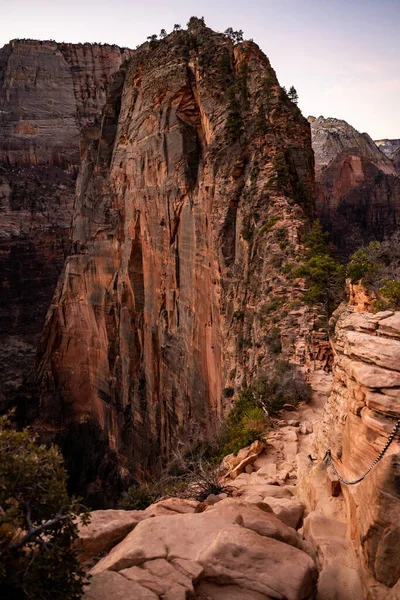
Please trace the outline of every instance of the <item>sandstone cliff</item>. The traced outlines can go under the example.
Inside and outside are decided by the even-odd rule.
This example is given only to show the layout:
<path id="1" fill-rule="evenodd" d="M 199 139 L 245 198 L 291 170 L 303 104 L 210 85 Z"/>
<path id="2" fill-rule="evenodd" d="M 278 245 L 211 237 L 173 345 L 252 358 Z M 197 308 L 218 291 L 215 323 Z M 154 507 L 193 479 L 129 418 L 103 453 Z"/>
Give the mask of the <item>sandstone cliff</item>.
<path id="1" fill-rule="evenodd" d="M 335 354 L 332 393 L 325 406 L 323 417 L 318 429 L 316 445 L 320 461 L 327 448 L 331 449 L 334 463 L 341 476 L 348 480 L 358 479 L 371 465 L 383 448 L 400 414 L 400 312 L 376 313 L 358 312 L 359 303 L 355 301 L 353 306 L 341 306 L 335 314 L 336 325 L 332 342 Z M 400 538 L 399 519 L 400 515 L 399 466 L 400 444 L 398 434 L 384 457 L 362 481 L 355 485 L 340 485 L 343 497 L 347 526 L 357 554 L 365 591 L 364 597 L 370 600 L 397 599 L 400 592 L 399 542 Z M 332 480 L 333 474 L 328 466 L 328 475 Z M 357 294 L 353 294 L 353 299 L 357 300 Z"/>
<path id="2" fill-rule="evenodd" d="M 69 235 L 73 209 L 75 181 L 80 159 L 79 141 L 81 129 L 93 124 L 100 114 L 105 101 L 105 91 L 111 77 L 130 53 L 115 46 L 82 44 L 74 45 L 49 42 L 14 40 L 0 50 L 0 204 L 2 214 L 0 232 L 0 267 L 2 286 L 0 305 L 0 407 L 12 398 L 31 367 L 38 340 L 53 293 L 69 247 Z"/>
<path id="3" fill-rule="evenodd" d="M 108 94 L 101 129 L 86 129 L 82 144 L 86 149 L 78 181 L 73 224 L 73 252 L 68 258 L 48 315 L 38 355 L 38 382 L 42 389 L 41 414 L 45 430 L 63 446 L 72 475 L 72 485 L 88 492 L 93 503 L 117 492 L 120 479 L 132 473 L 140 479 L 180 442 L 191 441 L 214 426 L 227 404 L 227 396 L 257 375 L 282 352 L 300 362 L 305 358 L 304 332 L 313 325 L 299 299 L 302 293 L 300 283 L 285 276 L 302 252 L 298 234 L 312 214 L 313 166 L 309 126 L 297 108 L 283 95 L 268 60 L 252 41 L 234 45 L 228 38 L 201 25 L 169 35 L 164 41 L 142 46 L 116 76 Z"/>
<path id="4" fill-rule="evenodd" d="M 400 218 L 400 177 L 394 162 L 382 153 L 368 135 L 359 133 L 344 121 L 320 117 L 316 119 L 310 117 L 313 147 L 315 155 L 316 171 L 316 208 L 322 224 L 331 234 L 331 239 L 339 250 L 343 258 L 348 258 L 358 247 L 375 239 L 382 240 L 396 231 Z"/>

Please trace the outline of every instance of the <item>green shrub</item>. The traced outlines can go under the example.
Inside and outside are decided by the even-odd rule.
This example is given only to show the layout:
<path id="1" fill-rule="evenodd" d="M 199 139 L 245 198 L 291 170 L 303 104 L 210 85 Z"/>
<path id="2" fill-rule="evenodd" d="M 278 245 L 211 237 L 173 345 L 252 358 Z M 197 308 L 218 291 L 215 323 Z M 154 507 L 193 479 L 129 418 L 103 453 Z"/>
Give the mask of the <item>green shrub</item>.
<path id="1" fill-rule="evenodd" d="M 398 231 L 389 239 L 383 242 L 371 242 L 368 246 L 361 248 L 353 254 L 348 265 L 348 275 L 352 283 L 357 283 L 361 282 L 366 289 L 374 292 L 377 296 L 374 305 L 376 310 L 383 310 L 389 308 L 400 308 L 400 234 Z"/>
<path id="2" fill-rule="evenodd" d="M 119 503 L 119 508 L 126 510 L 144 510 L 163 496 L 163 491 L 157 483 L 149 482 L 130 487 L 130 488 L 122 494 L 122 497 Z"/>
<path id="3" fill-rule="evenodd" d="M 261 441 L 265 441 L 264 436 L 258 431 L 245 428 L 239 429 L 231 432 L 232 438 L 230 441 L 225 443 L 220 449 L 220 451 L 217 457 L 219 461 L 229 454 L 233 453 L 234 455 L 238 454 L 239 450 L 250 445 L 257 440 Z"/>
<path id="4" fill-rule="evenodd" d="M 311 386 L 305 382 L 303 374 L 293 365 L 283 360 L 278 360 L 275 364 L 275 371 L 269 376 L 262 377 L 251 386 L 250 392 L 257 404 L 264 408 L 272 415 L 277 413 L 283 408 L 284 404 L 289 404 L 296 406 L 301 401 L 309 402 L 311 399 Z"/>
<path id="5" fill-rule="evenodd" d="M 272 173 L 270 177 L 268 182 L 268 186 L 282 193 L 286 193 L 290 182 L 290 174 L 289 169 L 285 155 L 282 151 L 278 151 L 274 156 L 272 162 Z"/>
<path id="6" fill-rule="evenodd" d="M 268 423 L 267 417 L 264 411 L 260 407 L 256 407 L 248 410 L 245 414 L 243 422 L 248 430 L 258 431 L 260 432 L 264 431 Z"/>
<path id="7" fill-rule="evenodd" d="M 267 316 L 278 310 L 282 305 L 284 303 L 282 299 L 280 298 L 273 298 L 272 300 L 263 304 L 260 310 L 260 315 L 261 313 L 262 318 Z"/>
<path id="8" fill-rule="evenodd" d="M 381 246 L 379 242 L 371 242 L 367 247 L 361 248 L 353 254 L 348 265 L 348 275 L 352 283 L 356 283 L 363 279 L 367 285 L 373 282 L 373 281 L 379 274 L 382 261 L 381 258 Z"/>
<path id="9" fill-rule="evenodd" d="M 78 537 L 78 520 L 86 524 L 89 519 L 87 512 L 74 498 L 70 499 L 67 493 L 67 476 L 59 450 L 54 446 L 48 448 L 37 444 L 27 431 L 16 431 L 12 429 L 8 420 L 3 417 L 0 422 L 0 597 L 5 599 L 22 600 L 78 600 L 82 596 L 85 577 L 84 571 L 77 559 L 74 543 Z"/>
<path id="10" fill-rule="evenodd" d="M 228 454 L 233 453 L 237 454 L 240 449 L 249 445 L 255 441 L 264 439 L 260 431 L 249 428 L 246 423 L 247 415 L 259 407 L 249 388 L 245 388 L 240 394 L 234 405 L 229 413 L 225 423 L 222 426 L 216 437 L 216 445 L 214 449 L 214 458 L 221 460 Z"/>
<path id="11" fill-rule="evenodd" d="M 388 303 L 389 307 L 396 308 L 400 308 L 400 280 L 394 280 L 392 281 L 388 281 L 379 289 L 379 293 Z"/>
<path id="12" fill-rule="evenodd" d="M 327 316 L 330 316 L 333 311 L 344 297 L 344 269 L 336 259 L 332 256 L 328 241 L 329 234 L 323 232 L 322 228 L 319 221 L 315 221 L 309 233 L 304 238 L 303 242 L 306 248 L 305 256 L 303 262 L 295 272 L 295 276 L 304 278 L 308 289 L 304 296 L 304 300 L 311 305 L 323 305 Z"/>

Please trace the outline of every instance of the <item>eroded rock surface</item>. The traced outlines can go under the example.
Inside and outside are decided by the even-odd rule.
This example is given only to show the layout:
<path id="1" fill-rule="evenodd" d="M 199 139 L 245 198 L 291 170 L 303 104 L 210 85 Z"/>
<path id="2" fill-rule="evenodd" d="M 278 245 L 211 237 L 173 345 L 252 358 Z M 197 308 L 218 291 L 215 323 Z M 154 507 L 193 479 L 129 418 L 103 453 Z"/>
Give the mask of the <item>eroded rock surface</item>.
<path id="1" fill-rule="evenodd" d="M 366 472 L 384 447 L 389 435 L 400 416 L 400 313 L 387 311 L 383 313 L 356 313 L 353 306 L 341 306 L 335 314 L 337 320 L 333 342 L 335 357 L 332 393 L 324 409 L 324 415 L 317 434 L 317 447 L 319 458 L 330 448 L 335 465 L 342 477 L 349 481 L 357 479 Z M 347 525 L 357 551 L 363 579 L 365 598 L 372 599 L 397 597 L 393 590 L 400 577 L 399 550 L 398 546 L 400 538 L 399 521 L 400 516 L 399 469 L 400 443 L 397 435 L 383 458 L 363 480 L 356 485 L 348 486 L 341 484 Z"/>
<path id="2" fill-rule="evenodd" d="M 67 260 L 48 316 L 39 351 L 38 382 L 42 391 L 41 418 L 61 434 L 56 438 L 65 451 L 73 485 L 81 490 L 90 482 L 91 502 L 118 492 L 118 481 L 133 473 L 140 478 L 155 466 L 159 457 L 166 457 L 178 442 L 197 439 L 197 431 L 209 432 L 229 402 L 222 393 L 224 389 L 236 390 L 272 362 L 278 345 L 284 355 L 305 362 L 305 332 L 312 328 L 311 311 L 295 300 L 301 296 L 300 282 L 287 279 L 282 270 L 284 264 L 295 263 L 302 251 L 299 234 L 312 210 L 313 166 L 309 125 L 290 101 L 282 99 L 277 79 L 267 59 L 253 42 L 234 45 L 224 36 L 203 27 L 172 34 L 151 49 L 147 44 L 136 51 L 130 63 L 120 70 L 109 91 L 101 131 L 87 130 L 83 142 L 87 149 L 78 181 L 73 227 L 73 252 Z M 239 137 L 228 126 L 232 119 L 242 119 L 246 129 Z M 285 163 L 285 184 L 276 180 L 277 165 Z M 270 106 L 268 119 L 263 102 L 266 85 Z M 108 490 L 100 489 L 105 478 L 113 482 Z M 268 316 L 280 309 L 278 321 Z M 291 302 L 299 308 L 290 311 Z"/>
<path id="3" fill-rule="evenodd" d="M 38 341 L 57 281 L 70 247 L 70 235 L 75 189 L 75 181 L 80 159 L 80 135 L 83 128 L 93 124 L 100 115 L 105 101 L 105 92 L 112 76 L 130 53 L 115 46 L 82 44 L 73 45 L 48 42 L 14 40 L 0 50 L 0 261 L 1 283 L 0 308 L 0 403 L 2 407 L 15 396 L 32 365 Z"/>

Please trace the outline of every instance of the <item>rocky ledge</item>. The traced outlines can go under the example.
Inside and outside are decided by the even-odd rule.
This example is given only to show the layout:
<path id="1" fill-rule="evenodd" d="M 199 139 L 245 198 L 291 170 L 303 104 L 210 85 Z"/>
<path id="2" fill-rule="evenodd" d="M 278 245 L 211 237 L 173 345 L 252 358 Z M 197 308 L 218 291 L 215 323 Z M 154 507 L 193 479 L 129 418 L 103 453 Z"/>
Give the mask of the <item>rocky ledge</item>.
<path id="1" fill-rule="evenodd" d="M 92 514 L 92 523 L 81 531 L 80 549 L 82 560 L 90 560 L 95 554 L 110 552 L 89 571 L 92 576 L 85 598 L 89 600 L 105 600 L 111 596 L 139 600 L 183 600 L 187 599 L 210 600 L 260 600 L 271 598 L 294 600 L 312 599 L 318 570 L 301 536 L 274 514 L 266 499 L 256 504 L 236 498 L 225 498 L 204 508 L 196 501 L 171 498 L 154 505 L 143 511 L 97 511 Z"/>
<path id="2" fill-rule="evenodd" d="M 335 466 L 342 477 L 350 481 L 360 478 L 369 468 L 386 444 L 389 435 L 400 416 L 400 312 L 357 312 L 360 305 L 353 293 L 354 306 L 342 306 L 335 313 L 336 326 L 332 343 L 335 354 L 332 393 L 325 406 L 322 420 L 319 426 L 315 445 L 319 460 L 323 458 L 326 450 L 330 447 Z M 397 599 L 400 592 L 400 567 L 399 556 L 400 530 L 399 526 L 400 508 L 400 471 L 399 466 L 400 444 L 398 434 L 382 459 L 362 481 L 355 485 L 340 484 L 330 468 L 317 468 L 315 474 L 311 466 L 303 472 L 301 487 L 309 493 L 302 496 L 311 509 L 326 509 L 318 484 L 325 484 L 336 498 L 325 498 L 325 502 L 340 501 L 336 510 L 341 511 L 356 553 L 366 598 L 370 600 Z"/>

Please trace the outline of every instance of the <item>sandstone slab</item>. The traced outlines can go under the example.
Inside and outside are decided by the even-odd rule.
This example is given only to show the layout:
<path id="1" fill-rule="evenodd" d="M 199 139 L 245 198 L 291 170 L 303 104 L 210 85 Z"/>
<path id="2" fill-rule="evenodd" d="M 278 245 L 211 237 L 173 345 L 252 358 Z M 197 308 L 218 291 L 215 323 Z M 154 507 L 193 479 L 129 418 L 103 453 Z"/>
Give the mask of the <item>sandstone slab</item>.
<path id="1" fill-rule="evenodd" d="M 105 571 L 92 577 L 89 585 L 84 595 L 85 600 L 128 600 L 132 599 L 139 600 L 159 600 L 159 596 L 147 588 L 142 586 L 135 581 L 130 580 L 126 578 L 121 574 L 109 571 Z"/>
<path id="2" fill-rule="evenodd" d="M 84 562 L 101 553 L 110 551 L 117 544 L 124 539 L 145 516 L 142 511 L 108 510 L 91 511 L 91 519 L 89 524 L 85 526 L 79 524 L 79 538 L 76 545 L 80 561 Z"/>
<path id="3" fill-rule="evenodd" d="M 298 500 L 294 498 L 274 498 L 270 497 L 265 499 L 265 503 L 269 505 L 280 520 L 291 528 L 297 529 L 298 526 L 303 516 L 304 510 L 303 504 Z"/>
<path id="4" fill-rule="evenodd" d="M 210 546 L 200 554 L 199 561 L 204 566 L 206 578 L 232 584 L 236 584 L 251 590 L 264 594 L 269 597 L 291 600 L 299 600 L 307 597 L 312 593 L 317 574 L 313 561 L 308 555 L 286 544 L 267 538 L 258 535 L 252 531 L 237 527 L 231 527 L 221 530 Z"/>

